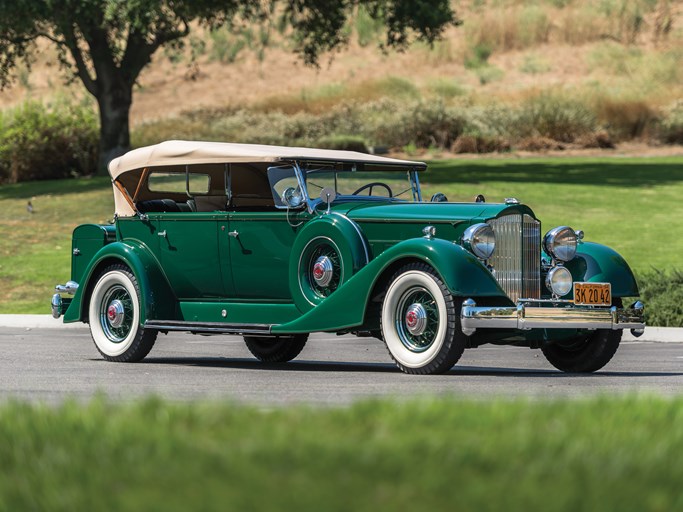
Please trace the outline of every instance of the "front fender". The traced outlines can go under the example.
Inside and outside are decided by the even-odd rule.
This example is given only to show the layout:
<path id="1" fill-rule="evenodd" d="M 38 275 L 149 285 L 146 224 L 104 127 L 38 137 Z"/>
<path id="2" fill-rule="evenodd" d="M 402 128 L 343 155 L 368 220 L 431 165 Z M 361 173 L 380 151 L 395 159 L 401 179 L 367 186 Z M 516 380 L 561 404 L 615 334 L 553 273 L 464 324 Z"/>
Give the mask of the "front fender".
<path id="1" fill-rule="evenodd" d="M 599 243 L 585 242 L 578 245 L 576 257 L 566 264 L 575 281 L 598 282 L 611 282 L 612 297 L 634 297 L 639 295 L 637 283 L 632 271 L 622 256 L 612 249 Z"/>
<path id="2" fill-rule="evenodd" d="M 121 263 L 127 265 L 136 277 L 140 290 L 141 309 L 140 314 L 140 323 L 153 319 L 167 319 L 174 318 L 177 301 L 174 294 L 155 257 L 143 243 L 133 240 L 128 240 L 124 242 L 115 242 L 107 245 L 98 251 L 85 269 L 83 282 L 79 283 L 79 287 L 64 316 L 64 323 L 83 321 L 87 318 L 87 301 L 83 297 L 88 297 L 91 289 L 103 269 L 112 264 Z"/>
<path id="3" fill-rule="evenodd" d="M 367 304 L 378 280 L 388 273 L 393 272 L 402 261 L 408 262 L 418 260 L 431 265 L 439 274 L 453 295 L 457 296 L 490 297 L 495 296 L 506 297 L 505 293 L 500 287 L 493 276 L 476 257 L 460 246 L 446 240 L 436 239 L 417 238 L 403 241 L 388 249 L 361 269 L 324 301 L 296 320 L 274 327 L 272 332 L 289 333 L 339 330 L 363 324 Z"/>

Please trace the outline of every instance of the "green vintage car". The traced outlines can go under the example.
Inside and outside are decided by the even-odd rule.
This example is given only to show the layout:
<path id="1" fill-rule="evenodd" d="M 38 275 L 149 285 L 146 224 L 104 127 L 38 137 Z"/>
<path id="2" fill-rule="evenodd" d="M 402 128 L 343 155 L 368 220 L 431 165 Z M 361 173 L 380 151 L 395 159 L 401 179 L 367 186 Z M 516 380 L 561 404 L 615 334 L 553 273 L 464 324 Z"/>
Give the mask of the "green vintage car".
<path id="1" fill-rule="evenodd" d="M 610 248 L 583 240 L 583 233 L 566 226 L 554 227 L 542 236 L 541 224 L 530 208 L 513 199 L 491 204 L 480 195 L 473 203 L 450 203 L 442 193 L 424 201 L 418 180 L 426 164 L 346 151 L 205 142 L 170 141 L 131 151 L 110 163 L 116 212 L 112 225 L 78 225 L 73 234 L 71 281 L 58 287 L 52 301 L 53 317 L 89 323 L 94 344 L 107 361 L 140 361 L 151 351 L 159 332 L 184 331 L 193 333 L 242 335 L 249 350 L 263 362 L 286 362 L 298 356 L 312 332 L 350 333 L 382 339 L 396 364 L 405 373 L 430 374 L 448 371 L 466 349 L 489 343 L 540 348 L 550 363 L 565 372 L 593 372 L 603 367 L 616 352 L 624 329 L 643 334 L 643 305 L 639 301 L 624 307 L 623 299 L 638 296 L 637 282 L 625 260 Z"/>

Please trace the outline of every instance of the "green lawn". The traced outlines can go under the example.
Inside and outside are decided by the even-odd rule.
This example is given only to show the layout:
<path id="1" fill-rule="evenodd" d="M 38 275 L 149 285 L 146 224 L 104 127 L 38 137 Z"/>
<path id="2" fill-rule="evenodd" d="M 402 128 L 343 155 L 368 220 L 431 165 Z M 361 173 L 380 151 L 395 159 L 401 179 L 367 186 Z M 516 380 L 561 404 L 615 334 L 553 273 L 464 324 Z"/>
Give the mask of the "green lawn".
<path id="1" fill-rule="evenodd" d="M 363 402 L 344 409 L 315 409 L 299 406 L 266 411 L 228 404 L 168 404 L 155 399 L 115 406 L 99 399 L 85 406 L 70 403 L 54 408 L 15 403 L 0 405 L 0 510 L 101 511 L 115 510 L 204 511 L 290 510 L 299 512 L 405 510 L 526 511 L 666 512 L 683 509 L 683 398 L 630 397 L 550 402 L 502 401 L 473 402 L 453 399 Z"/>
<path id="2" fill-rule="evenodd" d="M 516 197 L 533 208 L 546 229 L 563 224 L 585 231 L 587 240 L 600 242 L 613 247 L 625 257 L 636 271 L 644 271 L 654 267 L 662 269 L 683 268 L 683 157 L 638 159 L 632 158 L 593 158 L 465 159 L 433 162 L 422 180 L 426 198 L 436 191 L 445 192 L 451 201 L 470 201 L 478 194 L 484 194 L 488 201 L 498 202 L 507 197 Z M 111 184 L 107 178 L 0 185 L 0 313 L 47 313 L 54 284 L 68 280 L 70 266 L 70 238 L 72 229 L 80 223 L 108 221 L 113 215 Z M 30 198 L 36 211 L 31 215 L 25 210 Z"/>
<path id="3" fill-rule="evenodd" d="M 107 178 L 97 178 L 27 183 L 0 186 L 0 313 L 49 313 L 49 301 L 53 293 L 55 284 L 66 282 L 70 277 L 71 233 L 78 224 L 91 222 L 98 223 L 110 221 L 113 216 L 113 201 L 111 181 Z M 33 203 L 34 213 L 28 214 L 26 207 L 29 200 Z"/>

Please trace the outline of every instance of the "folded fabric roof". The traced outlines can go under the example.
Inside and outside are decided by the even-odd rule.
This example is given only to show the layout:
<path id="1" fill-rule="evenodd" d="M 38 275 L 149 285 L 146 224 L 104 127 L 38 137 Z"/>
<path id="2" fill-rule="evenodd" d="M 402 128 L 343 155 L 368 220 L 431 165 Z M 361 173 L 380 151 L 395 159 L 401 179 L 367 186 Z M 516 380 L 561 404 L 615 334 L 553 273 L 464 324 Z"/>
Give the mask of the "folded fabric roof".
<path id="1" fill-rule="evenodd" d="M 109 172 L 113 180 L 125 172 L 149 167 L 225 163 L 283 162 L 288 161 L 318 161 L 347 163 L 362 163 L 367 170 L 378 170 L 382 168 L 399 166 L 419 170 L 426 169 L 426 163 L 389 158 L 350 151 L 262 145 L 195 141 L 172 140 L 133 150 L 111 161 L 109 165 Z"/>

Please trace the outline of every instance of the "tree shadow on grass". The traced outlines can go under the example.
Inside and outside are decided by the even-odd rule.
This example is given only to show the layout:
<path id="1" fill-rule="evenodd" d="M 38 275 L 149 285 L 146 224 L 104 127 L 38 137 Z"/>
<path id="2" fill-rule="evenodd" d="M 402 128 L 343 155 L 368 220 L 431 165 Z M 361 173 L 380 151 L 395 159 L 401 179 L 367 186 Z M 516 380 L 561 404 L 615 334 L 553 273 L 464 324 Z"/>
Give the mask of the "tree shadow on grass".
<path id="1" fill-rule="evenodd" d="M 421 181 L 426 184 L 503 182 L 518 183 L 551 183 L 581 185 L 610 186 L 635 188 L 648 187 L 683 181 L 683 158 L 675 157 L 651 161 L 647 159 L 622 161 L 617 157 L 602 160 L 583 160 L 552 158 L 542 161 L 526 160 L 509 161 L 505 160 L 465 161 L 452 160 L 433 162 L 426 173 L 421 176 Z"/>

